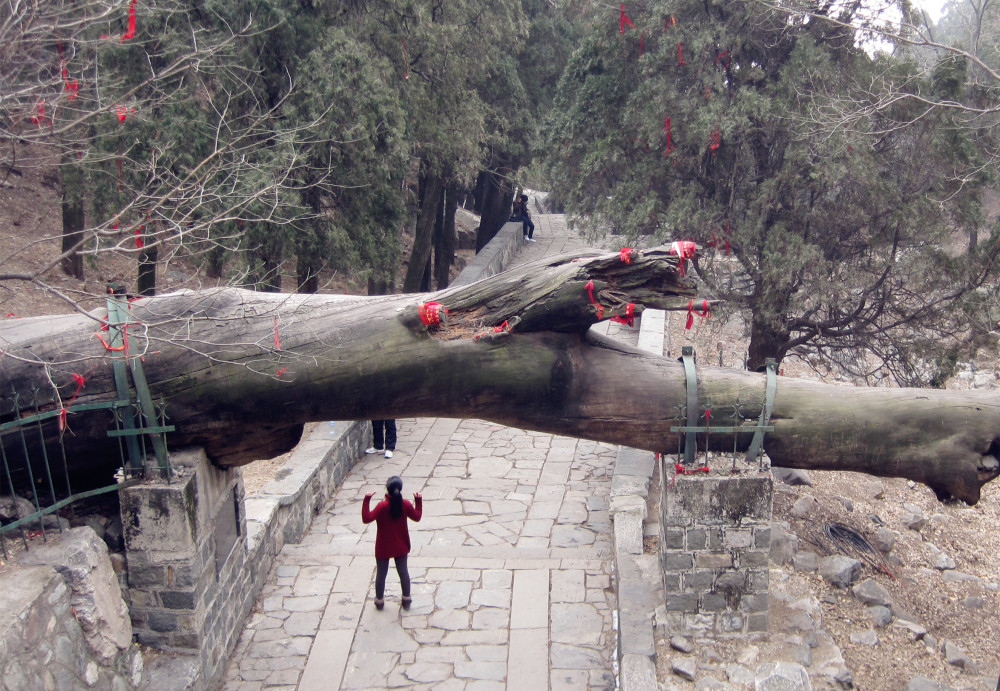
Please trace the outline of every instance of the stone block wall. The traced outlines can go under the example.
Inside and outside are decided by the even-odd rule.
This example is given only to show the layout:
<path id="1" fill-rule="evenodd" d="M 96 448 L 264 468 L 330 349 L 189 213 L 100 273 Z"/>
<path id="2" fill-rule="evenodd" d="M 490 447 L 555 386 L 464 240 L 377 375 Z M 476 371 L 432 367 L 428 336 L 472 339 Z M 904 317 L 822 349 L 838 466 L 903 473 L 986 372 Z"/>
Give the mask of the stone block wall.
<path id="1" fill-rule="evenodd" d="M 475 257 L 451 283 L 451 287 L 466 285 L 502 272 L 509 266 L 513 257 L 524 242 L 521 222 L 507 222 L 487 245 Z"/>
<path id="2" fill-rule="evenodd" d="M 669 634 L 722 636 L 766 633 L 768 625 L 768 560 L 772 506 L 772 480 L 769 474 L 748 470 L 736 476 L 727 471 L 674 477 L 672 462 L 661 470 L 660 533 L 660 566 L 663 576 L 664 604 L 657 617 L 658 626 L 664 626 Z"/>
<path id="3" fill-rule="evenodd" d="M 170 680 L 177 688 L 206 689 L 218 681 L 243 625 L 260 593 L 277 554 L 286 542 L 299 542 L 316 514 L 349 471 L 370 439 L 370 423 L 349 421 L 323 424 L 298 446 L 282 472 L 255 497 L 245 498 L 240 469 L 217 469 L 200 450 L 172 454 L 171 461 L 179 475 L 169 483 L 159 481 L 128 487 L 120 493 L 128 563 L 126 598 L 129 603 L 134 633 L 139 641 L 154 648 L 188 655 L 158 661 L 157 678 Z"/>
<path id="4" fill-rule="evenodd" d="M 178 476 L 169 482 L 157 480 L 128 487 L 120 491 L 122 520 L 128 565 L 127 593 L 134 634 L 139 642 L 161 650 L 197 654 L 202 678 L 211 678 L 215 666 L 224 661 L 238 634 L 238 626 L 252 606 L 252 570 L 247 568 L 246 523 L 243 501 L 242 473 L 237 469 L 221 469 L 211 464 L 201 449 L 170 455 Z"/>

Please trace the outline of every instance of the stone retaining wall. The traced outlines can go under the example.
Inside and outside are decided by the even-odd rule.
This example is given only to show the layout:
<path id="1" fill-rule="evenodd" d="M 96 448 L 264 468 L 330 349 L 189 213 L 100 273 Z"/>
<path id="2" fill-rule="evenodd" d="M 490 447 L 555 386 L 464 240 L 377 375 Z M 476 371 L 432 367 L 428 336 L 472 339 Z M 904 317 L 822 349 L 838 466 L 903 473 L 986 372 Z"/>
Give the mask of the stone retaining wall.
<path id="1" fill-rule="evenodd" d="M 0 591 L 3 595 L 3 605 L 0 609 L 0 683 L 4 689 L 111 689 L 122 691 L 139 688 L 143 671 L 143 658 L 131 639 L 131 631 L 116 578 L 111 567 L 106 546 L 89 527 L 69 531 L 52 541 L 56 544 L 33 547 L 20 566 L 0 574 Z"/>

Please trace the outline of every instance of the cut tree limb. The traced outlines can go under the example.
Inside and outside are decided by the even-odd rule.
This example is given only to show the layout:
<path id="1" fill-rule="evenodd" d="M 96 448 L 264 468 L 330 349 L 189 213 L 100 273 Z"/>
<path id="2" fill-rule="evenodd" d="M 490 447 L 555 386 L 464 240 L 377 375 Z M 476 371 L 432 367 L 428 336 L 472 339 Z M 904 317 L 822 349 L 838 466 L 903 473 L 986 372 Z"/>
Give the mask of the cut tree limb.
<path id="1" fill-rule="evenodd" d="M 129 332 L 129 355 L 141 356 L 153 398 L 162 399 L 175 432 L 167 437 L 171 446 L 202 445 L 218 465 L 239 465 L 289 449 L 306 421 L 424 416 L 481 418 L 512 426 L 659 451 L 677 450 L 676 427 L 686 398 L 684 367 L 677 361 L 644 353 L 588 331 L 600 319 L 638 314 L 646 307 L 686 310 L 695 294 L 694 283 L 677 272 L 677 258 L 665 247 L 625 256 L 617 254 L 567 255 L 532 263 L 470 285 L 427 294 L 365 297 L 260 293 L 232 289 L 176 293 L 132 302 Z M 857 388 L 780 378 L 765 449 L 774 464 L 794 468 L 845 470 L 920 480 L 939 493 L 976 503 L 982 485 L 1000 474 L 1000 396 L 992 392 Z M 76 388 L 74 373 L 87 381 L 74 404 L 115 399 L 112 361 L 121 355 L 106 348 L 101 329 L 106 311 L 91 316 L 75 315 L 6 321 L 0 334 L 0 420 L 11 419 L 12 390 L 24 396 L 34 390 L 41 410 L 62 407 Z M 733 409 L 737 426 L 754 426 L 764 401 L 765 375 L 698 365 L 699 400 L 718 410 Z M 74 465 L 84 467 L 114 448 L 100 415 L 69 415 L 66 442 Z M 449 312 L 444 326 L 427 326 L 420 318 L 420 304 L 439 301 Z M 733 436 L 713 433 L 708 444 L 715 450 L 732 451 Z M 745 450 L 752 435 L 738 434 L 737 447 Z"/>

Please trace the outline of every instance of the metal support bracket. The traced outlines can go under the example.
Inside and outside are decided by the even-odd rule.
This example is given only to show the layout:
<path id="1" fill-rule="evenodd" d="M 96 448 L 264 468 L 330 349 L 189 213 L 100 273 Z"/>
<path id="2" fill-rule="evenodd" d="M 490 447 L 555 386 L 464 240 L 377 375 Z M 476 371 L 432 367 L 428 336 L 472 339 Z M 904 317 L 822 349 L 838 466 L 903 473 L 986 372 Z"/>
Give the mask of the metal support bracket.
<path id="1" fill-rule="evenodd" d="M 697 447 L 697 427 L 699 415 L 697 384 L 697 375 L 695 365 L 693 346 L 682 346 L 682 359 L 686 377 L 687 421 L 687 430 L 685 434 L 684 453 L 683 463 L 687 465 L 694 464 Z"/>
<path id="2" fill-rule="evenodd" d="M 126 413 L 123 417 L 123 430 L 108 435 L 125 437 L 130 463 L 133 469 L 143 468 L 143 458 L 139 450 L 138 435 L 148 434 L 161 470 L 169 473 L 169 461 L 165 442 L 162 435 L 165 431 L 173 431 L 174 427 L 159 424 L 140 358 L 129 356 L 126 331 L 129 317 L 126 297 L 116 293 L 108 296 L 107 301 L 109 328 L 112 348 L 121 353 L 121 357 L 115 357 L 113 363 L 117 395 L 120 404 L 130 404 L 128 373 L 130 372 L 145 426 L 137 428 L 131 414 Z"/>
<path id="3" fill-rule="evenodd" d="M 766 371 L 767 379 L 765 391 L 765 401 L 761 413 L 761 417 L 747 452 L 746 459 L 747 463 L 755 461 L 762 448 L 765 430 L 773 432 L 773 427 L 768 427 L 773 409 L 776 394 L 777 382 L 777 361 L 771 357 L 766 359 Z"/>

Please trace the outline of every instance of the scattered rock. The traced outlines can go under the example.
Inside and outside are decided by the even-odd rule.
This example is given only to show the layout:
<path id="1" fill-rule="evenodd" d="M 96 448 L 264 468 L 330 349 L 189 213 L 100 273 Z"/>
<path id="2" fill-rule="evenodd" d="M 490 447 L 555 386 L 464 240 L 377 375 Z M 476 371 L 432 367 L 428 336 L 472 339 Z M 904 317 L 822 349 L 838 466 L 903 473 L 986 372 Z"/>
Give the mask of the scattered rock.
<path id="1" fill-rule="evenodd" d="M 760 648 L 755 645 L 749 645 L 742 649 L 737 656 L 737 662 L 740 664 L 749 666 L 755 664 L 760 655 Z"/>
<path id="2" fill-rule="evenodd" d="M 916 531 L 920 531 L 927 523 L 927 518 L 921 514 L 905 513 L 901 517 L 901 523 L 907 528 Z"/>
<path id="3" fill-rule="evenodd" d="M 871 616 L 873 624 L 878 628 L 883 628 L 889 625 L 893 619 L 890 608 L 884 606 L 876 606 L 869 607 L 869 612 Z"/>
<path id="4" fill-rule="evenodd" d="M 880 527 L 877 531 L 871 544 L 882 553 L 887 554 L 892 550 L 895 545 L 895 533 L 887 527 Z"/>
<path id="5" fill-rule="evenodd" d="M 949 641 L 945 641 L 943 650 L 946 662 L 963 670 L 969 673 L 976 673 L 978 669 L 974 661 L 958 646 Z"/>
<path id="6" fill-rule="evenodd" d="M 942 552 L 941 552 L 933 557 L 932 563 L 932 567 L 940 571 L 951 570 L 955 569 L 957 565 L 954 559 Z"/>
<path id="7" fill-rule="evenodd" d="M 813 552 L 804 551 L 800 551 L 795 553 L 792 560 L 795 571 L 802 572 L 813 572 L 817 571 L 819 559 L 817 554 Z"/>
<path id="8" fill-rule="evenodd" d="M 697 670 L 697 663 L 694 657 L 676 657 L 671 662 L 671 668 L 673 673 L 688 681 L 694 681 Z"/>
<path id="9" fill-rule="evenodd" d="M 771 471 L 775 480 L 782 482 L 787 485 L 796 486 L 814 486 L 808 471 L 797 469 L 792 469 L 772 466 Z"/>
<path id="10" fill-rule="evenodd" d="M 735 691 L 735 688 L 731 684 L 719 681 L 713 677 L 708 676 L 701 679 L 695 684 L 696 691 L 708 690 L 713 691 Z"/>
<path id="11" fill-rule="evenodd" d="M 819 564 L 819 574 L 832 585 L 839 588 L 846 588 L 859 578 L 862 565 L 860 561 L 841 555 L 833 555 L 822 558 Z"/>
<path id="12" fill-rule="evenodd" d="M 951 582 L 970 581 L 981 582 L 981 579 L 974 575 L 956 570 L 947 570 L 942 573 L 942 580 L 946 582 Z"/>
<path id="13" fill-rule="evenodd" d="M 772 522 L 770 528 L 770 540 L 769 557 L 771 561 L 778 565 L 783 565 L 791 561 L 797 549 L 797 544 L 798 540 L 797 536 L 790 532 L 787 523 L 779 522 Z"/>
<path id="14" fill-rule="evenodd" d="M 943 684 L 919 675 L 911 679 L 906 688 L 906 691 L 954 691 L 953 687 Z"/>
<path id="15" fill-rule="evenodd" d="M 23 497 L 15 496 L 13 499 L 9 496 L 0 496 L 0 518 L 8 522 L 12 522 L 17 519 L 28 515 L 36 511 L 32 503 Z"/>
<path id="16" fill-rule="evenodd" d="M 974 596 L 972 597 L 967 597 L 961 600 L 960 604 L 965 607 L 971 609 L 982 609 L 985 605 L 984 597 Z"/>
<path id="17" fill-rule="evenodd" d="M 691 654 L 694 650 L 693 644 L 686 638 L 682 636 L 676 635 L 670 638 L 669 644 L 672 649 L 685 654 Z"/>
<path id="18" fill-rule="evenodd" d="M 804 495 L 797 500 L 792 506 L 789 512 L 792 517 L 799 518 L 805 518 L 817 507 L 817 501 L 812 495 Z"/>
<path id="19" fill-rule="evenodd" d="M 856 585 L 851 589 L 852 594 L 865 605 L 870 606 L 876 606 L 889 607 L 892 603 L 892 599 L 887 589 L 877 582 L 872 579 L 866 579 Z"/>
<path id="20" fill-rule="evenodd" d="M 833 677 L 840 687 L 844 689 L 854 689 L 854 681 L 852 672 L 845 667 L 837 672 Z"/>
<path id="21" fill-rule="evenodd" d="M 728 681 L 737 686 L 753 686 L 755 679 L 754 672 L 740 664 L 731 663 L 725 666 Z"/>
<path id="22" fill-rule="evenodd" d="M 124 547 L 123 529 L 120 516 L 114 516 L 106 526 L 102 538 L 112 552 L 118 552 L 123 551 Z"/>
<path id="23" fill-rule="evenodd" d="M 872 629 L 861 632 L 854 632 L 850 634 L 850 642 L 868 646 L 875 646 L 878 642 L 878 638 L 876 632 Z"/>
<path id="24" fill-rule="evenodd" d="M 808 674 L 802 666 L 797 664 L 784 662 L 774 662 L 761 665 L 756 669 L 755 691 L 811 691 L 812 689 Z"/>
<path id="25" fill-rule="evenodd" d="M 903 619 L 898 618 L 892 622 L 892 627 L 903 629 L 910 633 L 911 639 L 915 641 L 920 640 L 928 633 L 926 628 L 918 623 Z"/>
<path id="26" fill-rule="evenodd" d="M 127 559 L 123 553 L 115 552 L 111 552 L 109 556 L 114 572 L 118 575 L 120 575 L 127 572 Z"/>
<path id="27" fill-rule="evenodd" d="M 854 508 L 853 502 L 848 498 L 840 496 L 836 496 L 835 499 L 839 501 L 847 512 L 853 512 Z"/>

